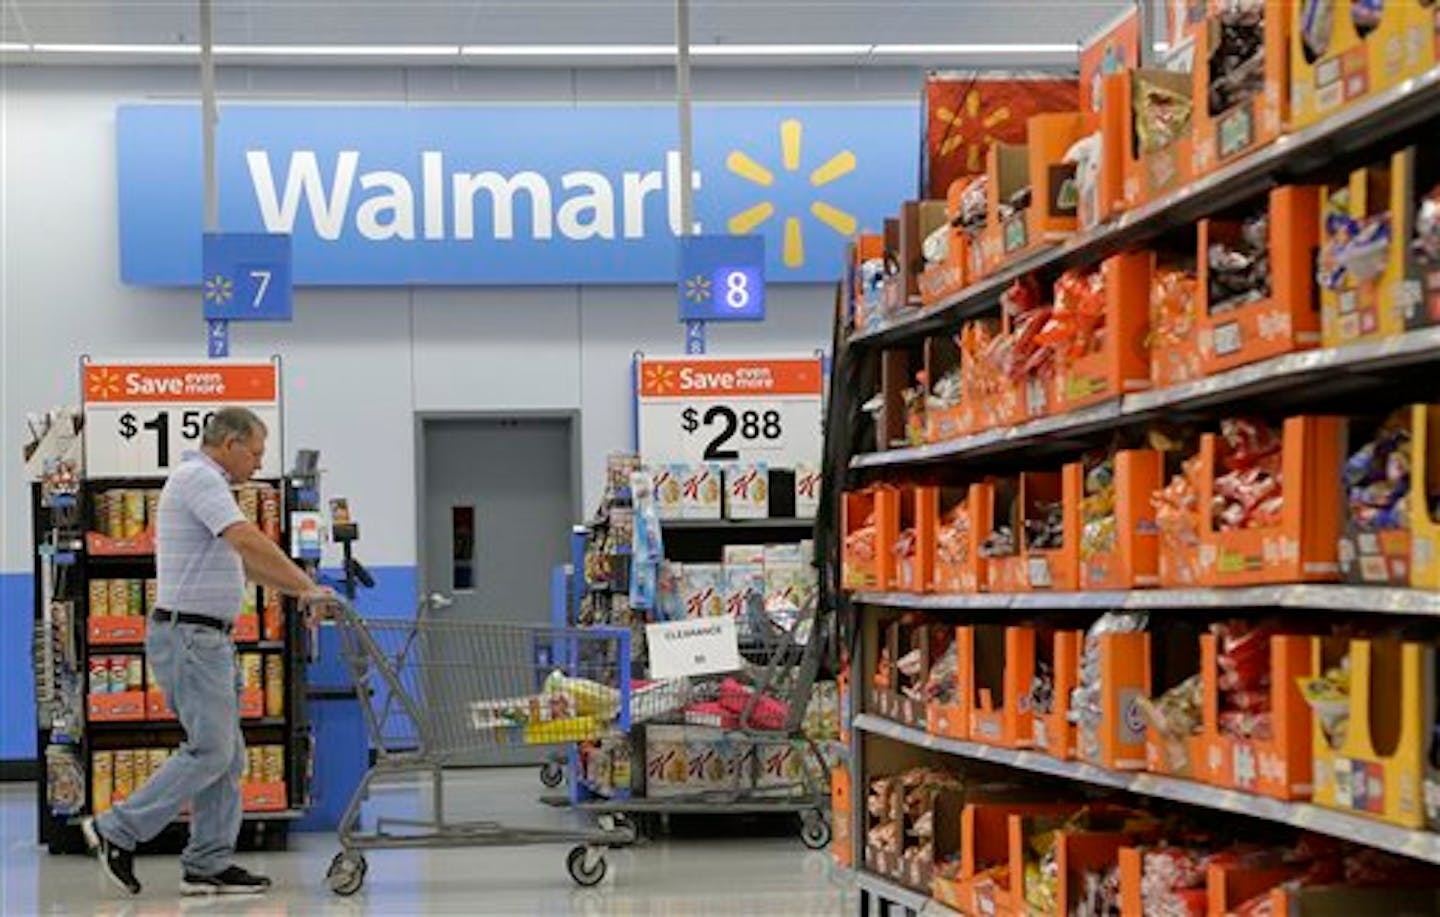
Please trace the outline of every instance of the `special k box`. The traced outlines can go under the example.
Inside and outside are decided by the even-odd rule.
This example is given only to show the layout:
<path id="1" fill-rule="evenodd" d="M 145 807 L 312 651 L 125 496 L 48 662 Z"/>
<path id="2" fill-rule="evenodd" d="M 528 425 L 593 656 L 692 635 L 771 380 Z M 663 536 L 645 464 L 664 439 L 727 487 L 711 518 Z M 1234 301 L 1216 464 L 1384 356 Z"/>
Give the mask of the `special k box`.
<path id="1" fill-rule="evenodd" d="M 768 517 L 770 491 L 768 466 L 764 463 L 728 465 L 724 471 L 724 514 L 727 519 L 762 519 Z"/>
<path id="2" fill-rule="evenodd" d="M 681 474 L 681 519 L 717 519 L 721 518 L 723 474 L 719 466 L 711 464 L 675 465 L 675 470 Z"/>
<path id="3" fill-rule="evenodd" d="M 680 465 L 665 465 L 650 470 L 653 492 L 658 515 L 662 520 L 683 518 L 683 479 L 688 466 Z"/>
<path id="4" fill-rule="evenodd" d="M 810 519 L 817 516 L 820 498 L 821 478 L 821 469 L 816 465 L 804 463 L 797 463 L 794 470 L 795 476 L 795 517 L 802 519 Z"/>
<path id="5" fill-rule="evenodd" d="M 725 613 L 724 600 L 724 577 L 722 564 L 685 564 L 682 573 L 680 595 L 686 618 L 719 617 Z"/>

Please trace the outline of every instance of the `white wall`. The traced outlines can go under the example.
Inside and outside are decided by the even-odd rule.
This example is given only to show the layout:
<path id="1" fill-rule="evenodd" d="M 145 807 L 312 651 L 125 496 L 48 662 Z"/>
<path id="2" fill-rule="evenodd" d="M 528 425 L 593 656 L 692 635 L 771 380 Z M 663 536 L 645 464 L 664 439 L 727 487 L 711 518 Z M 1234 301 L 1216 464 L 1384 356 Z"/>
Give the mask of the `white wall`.
<path id="1" fill-rule="evenodd" d="M 349 495 L 365 526 L 365 560 L 378 566 L 415 564 L 414 412 L 548 408 L 581 410 L 586 507 L 595 501 L 606 452 L 627 447 L 630 435 L 629 365 L 636 349 L 659 355 L 681 350 L 672 292 L 663 287 L 555 287 L 549 288 L 298 290 L 293 324 L 233 327 L 232 352 L 237 356 L 284 355 L 286 464 L 299 446 L 320 448 L 329 493 Z M 121 101 L 195 97 L 195 74 L 180 69 L 0 68 L 0 355 L 0 573 L 30 570 L 28 512 L 18 442 L 25 412 L 78 401 L 77 357 L 203 357 L 203 329 L 194 292 L 125 287 L 119 283 L 113 113 Z M 473 70 L 237 69 L 220 73 L 221 98 L 310 101 L 638 101 L 667 99 L 672 91 L 672 75 L 662 70 L 486 72 Z M 868 67 L 855 71 L 697 72 L 696 95 L 715 100 L 918 100 L 920 73 Z M 828 346 L 833 291 L 826 285 L 774 289 L 765 324 L 711 329 L 710 351 L 801 353 Z"/>

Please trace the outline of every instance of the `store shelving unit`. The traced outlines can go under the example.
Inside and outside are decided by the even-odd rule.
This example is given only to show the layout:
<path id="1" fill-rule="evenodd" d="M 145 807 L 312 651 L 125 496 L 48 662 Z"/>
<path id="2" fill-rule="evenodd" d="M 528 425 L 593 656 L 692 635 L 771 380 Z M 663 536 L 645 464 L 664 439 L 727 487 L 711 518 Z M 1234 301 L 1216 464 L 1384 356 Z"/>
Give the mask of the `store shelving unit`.
<path id="1" fill-rule="evenodd" d="M 68 686 L 81 711 L 78 728 L 56 731 L 41 711 L 37 732 L 37 759 L 44 762 L 52 741 L 75 749 L 84 778 L 84 803 L 78 812 L 56 814 L 49 804 L 46 774 L 41 770 L 37 791 L 38 838 L 53 852 L 83 852 L 86 848 L 79 827 L 82 816 L 92 814 L 95 753 L 105 751 L 177 747 L 185 735 L 177 719 L 153 718 L 148 708 L 143 719 L 97 719 L 90 708 L 90 658 L 106 656 L 145 656 L 144 638 L 93 642 L 89 632 L 91 580 L 154 579 L 155 557 L 147 536 L 118 551 L 93 536 L 98 493 L 116 489 L 157 490 L 163 482 L 150 478 L 83 480 L 74 501 L 60 509 L 44 504 L 40 485 L 32 487 L 32 521 L 37 585 L 34 610 L 38 638 L 55 639 L 47 631 L 46 596 L 71 603 L 75 615 L 65 639 L 72 643 L 78 665 Z M 305 633 L 292 599 L 281 600 L 279 639 L 265 635 L 262 603 L 257 586 L 256 613 L 261 620 L 257 639 L 235 640 L 236 652 L 282 657 L 284 714 L 243 717 L 240 724 L 248 746 L 282 746 L 285 808 L 246 809 L 240 842 L 246 846 L 283 849 L 288 840 L 288 823 L 302 818 L 307 806 L 311 748 L 304 709 L 305 663 Z M 144 849 L 177 849 L 184 842 L 183 817 Z M 282 507 L 292 504 L 288 485 L 280 481 L 256 481 L 280 490 Z M 50 548 L 57 540 L 73 550 L 58 552 Z M 282 511 L 281 544 L 288 538 Z"/>
<path id="2" fill-rule="evenodd" d="M 928 762 L 943 756 L 1071 782 L 1317 832 L 1440 865 L 1440 835 L 1305 802 L 1289 802 L 1150 772 L 1113 770 L 1044 753 L 943 737 L 881 716 L 866 707 L 867 663 L 876 659 L 876 628 L 865 626 L 871 616 L 889 611 L 929 611 L 945 624 L 1004 620 L 1006 612 L 1044 613 L 1055 622 L 1070 612 L 1079 628 L 1103 610 L 1146 610 L 1163 630 L 1165 622 L 1235 611 L 1327 612 L 1362 616 L 1367 623 L 1386 616 L 1434 635 L 1440 594 L 1416 589 L 1326 584 L 1118 591 L 942 594 L 842 590 L 839 500 L 849 486 L 957 472 L 973 476 L 1103 444 L 1113 433 L 1159 420 L 1204 421 L 1242 412 L 1371 411 L 1439 397 L 1440 326 L 1347 346 L 1290 353 L 1179 385 L 1134 393 L 1097 405 L 923 446 L 879 449 L 859 407 L 880 379 L 885 351 L 917 348 L 925 338 L 955 332 L 968 319 L 998 314 L 1000 296 L 1019 279 L 1034 275 L 1046 283 L 1068 268 L 1094 265 L 1104 258 L 1161 240 L 1200 219 L 1229 211 L 1279 185 L 1312 182 L 1340 175 L 1418 141 L 1440 121 L 1440 68 L 1345 108 L 1339 113 L 1096 227 L 1012 263 L 928 308 L 912 310 L 857 331 L 849 328 L 850 289 L 843 285 L 837 311 L 827 444 L 821 554 L 828 558 L 825 579 L 848 635 L 852 667 L 850 685 L 854 862 L 863 863 L 868 754 L 889 759 L 894 752 Z M 861 867 L 856 870 L 864 913 L 954 914 L 930 896 Z"/>

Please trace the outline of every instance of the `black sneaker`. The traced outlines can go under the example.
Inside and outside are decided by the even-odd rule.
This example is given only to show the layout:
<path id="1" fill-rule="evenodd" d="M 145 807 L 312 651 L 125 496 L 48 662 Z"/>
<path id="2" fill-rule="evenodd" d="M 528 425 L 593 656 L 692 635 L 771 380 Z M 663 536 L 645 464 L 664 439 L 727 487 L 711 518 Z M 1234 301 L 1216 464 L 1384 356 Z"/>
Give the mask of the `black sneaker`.
<path id="1" fill-rule="evenodd" d="M 117 846 L 105 838 L 96 828 L 94 818 L 88 817 L 81 822 L 82 832 L 89 848 L 97 857 L 104 873 L 116 886 L 131 895 L 138 895 L 141 891 L 141 886 L 133 871 L 134 854 Z"/>
<path id="2" fill-rule="evenodd" d="M 207 877 L 188 872 L 184 874 L 181 885 L 181 894 L 186 895 L 234 895 L 261 894 L 269 890 L 272 884 L 269 878 L 252 874 L 240 866 L 232 865 L 217 875 Z"/>

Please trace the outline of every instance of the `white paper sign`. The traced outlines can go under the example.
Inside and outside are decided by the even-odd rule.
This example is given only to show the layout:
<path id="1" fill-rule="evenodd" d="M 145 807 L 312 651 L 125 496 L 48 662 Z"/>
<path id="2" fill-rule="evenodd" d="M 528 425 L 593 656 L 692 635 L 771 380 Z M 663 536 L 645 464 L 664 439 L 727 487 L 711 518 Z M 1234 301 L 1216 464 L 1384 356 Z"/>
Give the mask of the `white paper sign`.
<path id="1" fill-rule="evenodd" d="M 203 428 L 217 409 L 228 406 L 248 407 L 266 424 L 269 434 L 263 462 L 254 477 L 270 480 L 281 476 L 283 449 L 281 434 L 279 368 L 274 362 L 249 363 L 220 361 L 204 364 L 112 363 L 87 362 L 83 365 L 85 474 L 91 478 L 122 477 L 164 477 L 180 462 L 183 451 L 198 449 Z"/>
<path id="2" fill-rule="evenodd" d="M 735 621 L 728 617 L 690 619 L 646 625 L 651 678 L 662 679 L 735 672 L 742 667 Z"/>
<path id="3" fill-rule="evenodd" d="M 803 463 L 819 467 L 823 440 L 823 368 L 820 358 L 724 358 L 690 357 L 670 359 L 641 358 L 637 370 L 639 447 L 643 462 L 652 467 L 674 463 L 765 463 L 771 468 L 792 468 Z"/>

